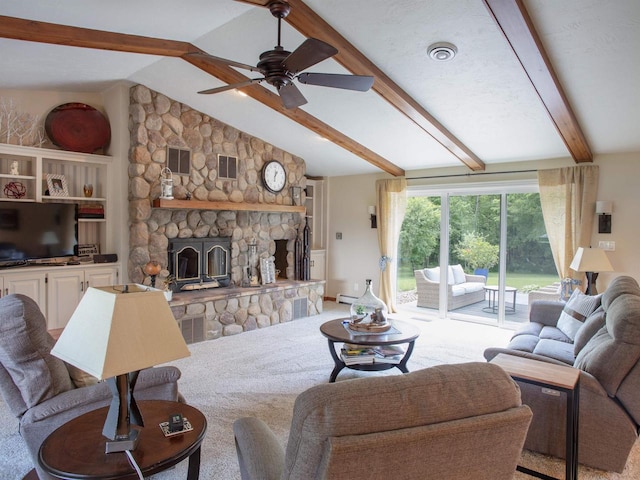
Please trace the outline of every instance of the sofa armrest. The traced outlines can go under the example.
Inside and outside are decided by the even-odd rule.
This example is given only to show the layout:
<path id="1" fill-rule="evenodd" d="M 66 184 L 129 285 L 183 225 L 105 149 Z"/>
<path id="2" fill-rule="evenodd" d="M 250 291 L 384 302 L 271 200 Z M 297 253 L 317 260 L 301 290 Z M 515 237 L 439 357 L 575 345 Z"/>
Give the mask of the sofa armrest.
<path id="1" fill-rule="evenodd" d="M 536 322 L 548 326 L 556 327 L 558 321 L 565 304 L 564 302 L 554 301 L 536 300 L 530 306 L 529 322 Z"/>
<path id="2" fill-rule="evenodd" d="M 284 469 L 285 451 L 272 431 L 262 420 L 251 417 L 245 417 L 235 421 L 233 425 L 237 453 L 242 480 L 280 480 Z"/>

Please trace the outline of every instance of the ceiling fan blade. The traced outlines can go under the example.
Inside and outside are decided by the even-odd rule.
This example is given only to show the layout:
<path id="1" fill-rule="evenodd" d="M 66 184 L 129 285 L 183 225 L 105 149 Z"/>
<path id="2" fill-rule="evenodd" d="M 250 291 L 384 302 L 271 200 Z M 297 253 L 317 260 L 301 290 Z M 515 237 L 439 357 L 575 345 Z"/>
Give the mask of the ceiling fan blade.
<path id="1" fill-rule="evenodd" d="M 283 104 L 287 109 L 291 109 L 306 104 L 307 102 L 306 98 L 302 94 L 298 88 L 292 83 L 289 83 L 279 88 L 278 91 L 282 100 Z"/>
<path id="2" fill-rule="evenodd" d="M 301 83 L 306 84 L 337 88 L 359 91 L 366 92 L 372 87 L 374 81 L 374 77 L 370 76 L 348 75 L 340 74 L 310 73 L 303 73 L 297 76 L 298 79 Z"/>
<path id="3" fill-rule="evenodd" d="M 304 70 L 309 67 L 318 63 L 337 54 L 338 50 L 334 47 L 320 40 L 312 38 L 308 38 L 294 51 L 283 61 L 283 65 L 288 72 L 296 73 Z"/>
<path id="4" fill-rule="evenodd" d="M 234 89 L 239 89 L 253 84 L 258 83 L 264 80 L 264 78 L 258 78 L 256 79 L 251 79 L 246 81 L 219 87 L 204 90 L 197 92 L 200 94 L 213 94 L 222 92 Z"/>
<path id="5" fill-rule="evenodd" d="M 202 60 L 207 61 L 211 60 L 222 63 L 229 66 L 240 68 L 256 72 L 263 73 L 261 70 L 254 66 L 214 56 L 206 53 L 196 52 L 191 52 L 184 56 L 189 57 L 193 57 L 198 58 Z"/>

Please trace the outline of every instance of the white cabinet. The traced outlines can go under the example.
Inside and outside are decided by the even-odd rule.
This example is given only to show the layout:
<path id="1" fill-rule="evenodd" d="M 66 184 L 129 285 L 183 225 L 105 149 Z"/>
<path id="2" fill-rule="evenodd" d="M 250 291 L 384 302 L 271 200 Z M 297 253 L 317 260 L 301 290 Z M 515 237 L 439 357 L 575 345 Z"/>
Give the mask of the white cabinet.
<path id="1" fill-rule="evenodd" d="M 76 268 L 60 267 L 50 272 L 47 277 L 47 321 L 49 330 L 65 327 L 87 288 L 118 284 L 119 278 L 118 268 L 114 266 L 88 266 L 81 269 Z"/>
<path id="2" fill-rule="evenodd" d="M 2 272 L 0 274 L 1 296 L 12 294 L 23 294 L 35 300 L 43 313 L 46 311 L 46 274 L 43 272 Z"/>
<path id="3" fill-rule="evenodd" d="M 316 280 L 325 280 L 326 275 L 325 270 L 326 255 L 324 250 L 312 250 L 310 256 L 310 275 L 311 279 Z"/>

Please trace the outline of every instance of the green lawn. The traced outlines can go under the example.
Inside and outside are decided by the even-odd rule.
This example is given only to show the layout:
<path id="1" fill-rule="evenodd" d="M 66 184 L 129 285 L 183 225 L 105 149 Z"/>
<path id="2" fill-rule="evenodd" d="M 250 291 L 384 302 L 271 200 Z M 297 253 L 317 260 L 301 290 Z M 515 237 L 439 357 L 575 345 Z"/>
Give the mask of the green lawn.
<path id="1" fill-rule="evenodd" d="M 507 273 L 507 285 L 515 287 L 519 290 L 534 285 L 541 287 L 554 283 L 560 280 L 556 275 L 532 274 L 522 273 Z M 398 276 L 398 291 L 406 291 L 415 289 L 415 280 L 413 271 L 410 267 L 404 266 L 399 269 Z M 498 273 L 490 272 L 487 282 L 488 285 L 498 285 Z M 530 288 L 525 289 L 529 290 Z"/>

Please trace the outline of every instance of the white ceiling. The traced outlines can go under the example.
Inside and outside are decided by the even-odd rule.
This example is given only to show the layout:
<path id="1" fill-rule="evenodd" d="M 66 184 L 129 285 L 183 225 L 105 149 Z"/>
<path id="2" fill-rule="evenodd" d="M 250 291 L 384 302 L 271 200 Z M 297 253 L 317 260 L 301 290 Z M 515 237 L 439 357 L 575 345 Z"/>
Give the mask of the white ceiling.
<path id="1" fill-rule="evenodd" d="M 481 0 L 306 0 L 306 4 L 345 37 L 481 159 L 486 164 L 569 157 L 569 153 L 517 59 Z M 27 89 L 99 92 L 122 79 L 143 84 L 305 159 L 309 175 L 345 175 L 380 171 L 376 167 L 258 102 L 233 91 L 205 96 L 196 91 L 225 84 L 180 59 L 0 39 L 0 89 Z M 523 0 L 594 155 L 640 151 L 640 0 Z M 214 55 L 256 65 L 259 54 L 276 45 L 276 21 L 267 10 L 230 0 L 59 0 L 2 0 L 0 15 L 189 42 Z M 462 165 L 458 159 L 372 91 L 364 93 L 306 85 L 298 86 L 310 103 L 299 107 L 405 170 Z M 438 64 L 427 58 L 427 46 L 440 40 L 454 43 L 460 51 L 453 61 Z M 288 25 L 284 25 L 282 45 L 292 51 L 305 39 Z M 333 60 L 325 60 L 307 71 L 349 73 Z"/>

